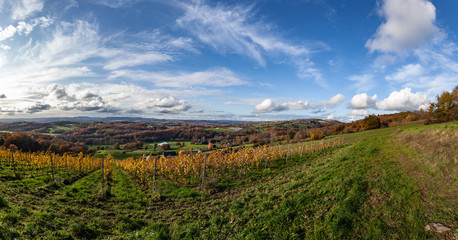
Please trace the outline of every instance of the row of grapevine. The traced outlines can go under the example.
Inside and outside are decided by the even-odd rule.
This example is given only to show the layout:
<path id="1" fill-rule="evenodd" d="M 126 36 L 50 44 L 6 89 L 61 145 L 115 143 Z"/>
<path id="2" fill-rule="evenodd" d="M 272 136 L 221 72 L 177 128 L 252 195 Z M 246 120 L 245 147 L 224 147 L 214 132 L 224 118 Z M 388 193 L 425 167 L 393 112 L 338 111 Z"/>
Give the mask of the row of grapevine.
<path id="1" fill-rule="evenodd" d="M 34 153 L 30 153 L 18 151 L 14 151 L 7 149 L 0 149 L 0 166 L 4 166 L 12 168 L 16 177 L 22 173 L 24 175 L 29 175 L 52 174 L 54 180 L 54 174 L 59 171 L 71 171 L 77 173 L 87 173 L 101 168 L 104 160 L 85 155 L 81 153 L 76 156 L 64 154 L 65 155 L 59 155 L 52 153 L 46 153 L 42 152 Z M 108 162 L 107 167 L 104 172 L 104 176 L 108 175 L 108 172 L 111 171 L 114 165 L 114 161 L 111 157 L 107 157 Z"/>
<path id="2" fill-rule="evenodd" d="M 286 145 L 250 147 L 234 150 L 220 150 L 205 154 L 201 153 L 193 154 L 181 151 L 178 156 L 168 157 L 161 156 L 157 157 L 151 156 L 147 157 L 133 158 L 133 157 L 118 161 L 118 166 L 128 173 L 138 178 L 141 183 L 154 186 L 156 177 L 160 177 L 184 184 L 195 184 L 199 182 L 201 177 L 205 177 L 205 171 L 217 177 L 221 177 L 228 174 L 240 174 L 262 167 L 267 168 L 270 162 L 283 159 L 286 161 L 294 157 L 301 156 L 304 154 L 325 149 L 343 144 L 343 138 L 335 138 L 333 139 L 311 142 Z"/>

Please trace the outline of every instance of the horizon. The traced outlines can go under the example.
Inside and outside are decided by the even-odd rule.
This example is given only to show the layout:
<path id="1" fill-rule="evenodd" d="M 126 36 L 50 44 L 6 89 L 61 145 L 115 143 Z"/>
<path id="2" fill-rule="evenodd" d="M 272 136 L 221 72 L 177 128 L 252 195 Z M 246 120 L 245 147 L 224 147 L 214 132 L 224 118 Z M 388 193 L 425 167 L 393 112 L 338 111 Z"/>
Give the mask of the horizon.
<path id="1" fill-rule="evenodd" d="M 85 115 L 91 118 L 152 118 L 160 120 L 187 120 L 252 122 L 257 121 L 285 121 L 299 119 L 330 119 L 342 122 L 351 122 L 372 114 L 378 115 L 423 109 L 440 93 L 452 90 L 458 83 L 458 40 L 457 1 L 401 0 L 343 1 L 314 0 L 297 2 L 281 1 L 256 1 L 248 4 L 244 1 L 225 1 L 89 0 L 52 1 L 48 0 L 0 0 L 0 78 L 3 85 L 0 91 L 0 121 L 11 119 L 75 118 Z"/>
<path id="2" fill-rule="evenodd" d="M 108 120 L 110 119 L 126 119 L 126 121 L 131 121 L 137 119 L 140 121 L 153 121 L 176 122 L 180 121 L 189 122 L 200 122 L 198 121 L 207 122 L 220 122 L 226 124 L 230 122 L 239 123 L 245 123 L 268 122 L 295 121 L 302 120 L 312 120 L 331 121 L 335 121 L 339 122 L 341 121 L 331 119 L 311 118 L 307 118 L 283 120 L 277 120 L 255 121 L 231 120 L 216 120 L 194 119 L 178 119 L 156 118 L 132 117 L 120 117 L 116 116 L 104 117 L 77 116 L 76 116 L 74 117 L 51 117 L 29 118 L 0 118 L 0 122 L 7 123 L 32 122 L 30 123 L 43 123 L 70 122 L 87 122 L 85 121 L 80 121 L 77 119 L 93 119 L 93 121 L 86 121 L 89 122 L 94 122 L 103 121 L 101 122 L 119 121 L 117 120 Z M 123 122 L 124 120 L 118 120 Z"/>

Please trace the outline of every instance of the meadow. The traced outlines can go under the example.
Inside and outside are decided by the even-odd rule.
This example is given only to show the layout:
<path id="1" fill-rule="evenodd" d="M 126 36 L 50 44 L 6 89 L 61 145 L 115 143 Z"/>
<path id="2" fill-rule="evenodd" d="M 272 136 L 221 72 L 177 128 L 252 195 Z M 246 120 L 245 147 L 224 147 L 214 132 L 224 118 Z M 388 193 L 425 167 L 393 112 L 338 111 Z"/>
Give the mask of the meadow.
<path id="1" fill-rule="evenodd" d="M 282 149 L 299 149 L 297 153 L 270 158 L 267 166 L 262 163 L 241 171 L 225 174 L 210 171 L 203 182 L 182 181 L 158 174 L 153 184 L 147 184 L 134 172 L 122 167 L 117 160 L 104 159 L 104 168 L 88 168 L 85 172 L 57 165 L 55 173 L 50 167 L 38 171 L 24 168 L 14 169 L 5 155 L 0 164 L 0 239 L 350 239 L 456 239 L 458 235 L 458 122 L 429 125 L 414 124 L 341 135 L 343 143 L 311 151 L 300 151 L 301 144 L 283 145 Z M 438 224 L 444 227 L 443 233 L 434 227 Z M 200 171 L 195 178 L 200 179 Z"/>

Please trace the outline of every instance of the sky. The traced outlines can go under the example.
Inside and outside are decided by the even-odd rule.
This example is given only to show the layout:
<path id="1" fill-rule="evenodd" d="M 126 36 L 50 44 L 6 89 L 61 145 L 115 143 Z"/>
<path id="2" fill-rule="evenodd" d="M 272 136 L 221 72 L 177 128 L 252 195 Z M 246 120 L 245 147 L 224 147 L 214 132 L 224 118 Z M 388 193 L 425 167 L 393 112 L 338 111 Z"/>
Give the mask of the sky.
<path id="1" fill-rule="evenodd" d="M 297 0 L 216 1 L 146 0 L 0 0 L 0 118 L 87 117 L 143 117 L 147 118 L 263 121 L 311 118 L 332 119 L 346 122 L 362 118 L 370 114 L 383 114 L 424 109 L 443 91 L 451 91 L 458 83 L 458 1 L 452 0 Z"/>

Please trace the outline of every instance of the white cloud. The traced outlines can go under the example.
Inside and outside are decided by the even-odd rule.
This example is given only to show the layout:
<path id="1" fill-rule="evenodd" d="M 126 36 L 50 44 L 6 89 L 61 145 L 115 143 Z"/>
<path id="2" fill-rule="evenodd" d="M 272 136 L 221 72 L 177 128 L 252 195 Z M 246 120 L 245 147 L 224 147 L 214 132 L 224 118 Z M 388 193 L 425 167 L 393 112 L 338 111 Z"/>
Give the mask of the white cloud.
<path id="1" fill-rule="evenodd" d="M 51 106 L 49 104 L 38 102 L 37 102 L 33 105 L 29 106 L 25 109 L 23 110 L 27 113 L 31 114 L 44 111 L 51 109 Z"/>
<path id="2" fill-rule="evenodd" d="M 420 93 L 412 93 L 410 88 L 406 88 L 399 91 L 393 91 L 389 96 L 389 97 L 380 102 L 377 103 L 377 108 L 382 110 L 397 111 L 410 111 L 419 110 L 420 107 L 426 104 L 427 100 L 427 95 Z"/>
<path id="3" fill-rule="evenodd" d="M 93 0 L 92 3 L 102 5 L 113 8 L 119 8 L 129 6 L 135 3 L 142 1 L 143 0 Z"/>
<path id="4" fill-rule="evenodd" d="M 62 9 L 63 7 L 64 11 L 64 12 L 68 10 L 69 9 L 76 7 L 79 7 L 79 5 L 77 1 L 78 0 L 68 0 L 64 1 L 61 1 L 58 3 L 63 4 L 61 8 Z"/>
<path id="5" fill-rule="evenodd" d="M 259 104 L 255 106 L 255 111 L 252 113 L 262 113 L 275 112 L 286 111 L 287 109 L 287 107 L 282 105 L 278 105 L 271 99 L 265 99 Z"/>
<path id="6" fill-rule="evenodd" d="M 25 19 L 36 12 L 41 12 L 43 8 L 44 4 L 43 4 L 42 0 L 14 0 L 12 6 L 12 13 L 11 18 L 14 20 L 20 20 Z"/>
<path id="7" fill-rule="evenodd" d="M 36 86 L 41 87 L 53 82 L 59 81 L 74 77 L 83 77 L 94 76 L 93 72 L 83 62 L 96 56 L 99 52 L 101 38 L 99 36 L 97 32 L 97 26 L 81 20 L 78 20 L 73 23 L 59 23 L 49 36 L 40 41 L 34 41 L 31 39 L 24 45 L 19 48 L 13 48 L 8 56 L 7 62 L 4 67 L 0 69 L 0 74 L 2 77 L 2 82 L 7 90 L 17 97 L 22 94 L 31 86 Z M 31 21 L 33 26 L 49 26 L 51 20 L 47 18 L 39 18 Z M 22 31 L 28 31 L 25 26 Z"/>
<path id="8" fill-rule="evenodd" d="M 15 34 L 23 35 L 27 35 L 31 33 L 36 26 L 47 27 L 51 25 L 53 21 L 51 18 L 41 17 L 32 20 L 28 22 L 21 21 L 19 22 L 18 23 L 16 27 L 12 25 L 11 24 L 3 29 L 0 26 L 0 41 L 3 41 L 10 38 L 14 37 Z"/>
<path id="9" fill-rule="evenodd" d="M 16 97 L 17 92 L 6 92 L 5 96 L 8 95 L 8 99 L 2 100 L 2 112 L 9 115 L 16 114 L 23 114 L 32 110 L 27 110 L 30 106 L 30 102 L 39 102 L 43 105 L 50 105 L 50 109 L 44 113 L 48 114 L 53 113 L 60 115 L 67 115 L 71 116 L 83 112 L 90 112 L 95 115 L 106 114 L 121 114 L 150 116 L 154 113 L 154 117 L 158 114 L 165 117 L 169 114 L 184 113 L 193 106 L 184 99 L 179 99 L 173 96 L 178 96 L 182 98 L 210 95 L 218 95 L 221 93 L 217 90 L 199 89 L 200 88 L 175 90 L 165 89 L 148 89 L 141 86 L 130 84 L 120 84 L 90 83 L 84 82 L 82 83 L 74 83 L 66 85 L 56 84 L 50 84 L 43 87 L 35 87 L 28 89 L 26 93 L 21 96 Z M 35 113 L 40 113 L 36 109 Z"/>
<path id="10" fill-rule="evenodd" d="M 401 53 L 406 50 L 413 49 L 430 40 L 437 33 L 441 31 L 434 24 L 436 17 L 435 8 L 433 4 L 427 0 L 384 0 L 381 9 L 379 10 L 381 15 L 387 20 L 380 25 L 373 37 L 374 38 L 368 40 L 365 45 L 371 52 L 378 51 L 385 53 Z"/>
<path id="11" fill-rule="evenodd" d="M 10 50 L 11 48 L 11 47 L 6 45 L 0 44 L 0 48 L 4 50 Z"/>
<path id="12" fill-rule="evenodd" d="M 289 101 L 280 101 L 272 99 L 264 99 L 260 104 L 258 99 L 252 99 L 248 98 L 238 102 L 226 102 L 226 104 L 255 105 L 253 113 L 261 113 L 278 112 L 290 110 L 307 110 L 312 109 L 314 114 L 323 113 L 325 108 L 329 108 L 334 107 L 338 105 L 346 99 L 342 94 L 337 94 L 327 101 L 315 101 L 311 103 L 305 100 Z M 257 102 L 259 104 L 254 104 Z"/>
<path id="13" fill-rule="evenodd" d="M 326 102 L 325 106 L 331 107 L 336 106 L 343 102 L 345 100 L 345 96 L 341 94 L 336 94 L 338 95 L 333 96 L 330 100 Z"/>
<path id="14" fill-rule="evenodd" d="M 145 103 L 145 99 L 153 99 L 170 100 L 170 96 L 178 96 L 182 98 L 212 95 L 221 95 L 221 90 L 208 87 L 221 87 L 248 84 L 227 68 L 216 68 L 198 72 L 157 72 L 135 71 L 130 69 L 136 66 L 155 63 L 163 58 L 172 61 L 174 56 L 186 51 L 200 53 L 192 47 L 192 40 L 188 38 L 173 38 L 156 31 L 134 35 L 119 33 L 112 36 L 100 36 L 97 24 L 81 20 L 76 20 L 72 22 L 58 22 L 49 33 L 41 38 L 33 38 L 18 48 L 1 47 L 6 50 L 10 49 L 8 54 L 0 53 L 0 75 L 3 86 L 2 93 L 9 97 L 2 100 L 1 113 L 11 115 L 15 114 L 19 117 L 27 117 L 31 112 L 41 116 L 52 114 L 70 116 L 89 111 L 94 115 L 127 114 L 143 114 L 147 116 L 153 114 L 162 116 L 188 111 L 192 105 L 183 99 L 175 99 L 173 105 L 167 106 L 156 103 L 152 110 L 138 104 Z M 50 26 L 53 20 L 46 18 L 38 18 L 19 22 L 10 26 L 11 34 L 1 29 L 0 33 L 5 39 L 20 35 L 30 34 L 33 28 Z M 152 89 L 124 82 L 113 84 L 107 83 L 103 72 L 96 71 L 105 67 L 113 76 L 117 74 L 131 80 L 139 76 L 138 80 L 143 81 L 148 78 L 156 87 Z M 76 84 L 64 84 L 64 82 L 81 82 Z"/>
<path id="15" fill-rule="evenodd" d="M 0 41 L 4 41 L 6 39 L 10 38 L 14 36 L 17 30 L 16 29 L 13 25 L 9 25 L 7 28 L 6 26 L 3 30 L 0 26 Z"/>
<path id="16" fill-rule="evenodd" d="M 178 38 L 169 40 L 166 44 L 167 45 L 171 48 L 181 49 L 185 50 L 198 54 L 201 52 L 194 48 L 192 39 L 188 38 L 180 37 Z"/>
<path id="17" fill-rule="evenodd" d="M 29 113 L 34 113 L 52 109 L 59 109 L 63 111 L 75 111 L 86 112 L 90 111 L 95 112 L 114 113 L 120 111 L 119 109 L 112 106 L 101 97 L 96 94 L 91 92 L 77 84 L 71 84 L 67 86 L 52 84 L 42 88 L 35 88 L 29 89 L 27 97 L 23 100 L 41 100 L 40 104 L 37 104 L 31 107 L 29 106 L 22 111 Z"/>
<path id="18" fill-rule="evenodd" d="M 349 115 L 354 116 L 362 116 L 369 115 L 369 111 L 365 109 L 353 109 Z"/>
<path id="19" fill-rule="evenodd" d="M 156 113 L 157 112 L 162 113 L 166 113 L 181 112 L 189 110 L 192 107 L 183 100 L 180 100 L 176 99 L 172 96 L 164 98 L 157 98 L 149 99 L 147 103 L 142 105 L 141 107 L 152 108 L 154 108 Z"/>
<path id="20" fill-rule="evenodd" d="M 246 82 L 242 80 L 229 69 L 220 67 L 205 71 L 199 72 L 187 73 L 181 72 L 183 73 L 155 72 L 138 71 L 124 70 L 119 70 L 113 71 L 112 75 L 109 77 L 110 79 L 127 78 L 136 80 L 149 81 L 153 82 L 156 86 L 165 87 L 186 88 L 196 86 L 206 87 L 210 86 L 215 87 L 226 87 L 246 84 Z"/>
<path id="21" fill-rule="evenodd" d="M 305 110 L 311 107 L 308 101 L 299 100 L 297 101 L 292 101 L 284 103 L 283 106 L 284 106 L 288 109 L 293 110 Z"/>
<path id="22" fill-rule="evenodd" d="M 185 51 L 191 52 L 197 54 L 201 53 L 193 47 L 193 41 L 189 38 L 179 37 L 177 38 L 164 34 L 159 30 L 153 30 L 155 31 L 143 32 L 127 36 L 123 34 L 113 37 L 112 42 L 122 42 L 122 44 L 117 44 L 110 48 L 105 47 L 100 49 L 99 56 L 106 59 L 107 61 L 104 65 L 104 69 L 111 70 L 126 69 L 124 68 L 146 65 L 151 65 L 166 62 L 171 62 L 175 60 L 176 56 L 181 54 Z"/>
<path id="23" fill-rule="evenodd" d="M 332 113 L 328 115 L 326 119 L 329 120 L 333 120 L 335 117 Z"/>
<path id="24" fill-rule="evenodd" d="M 354 95 L 350 102 L 349 107 L 353 109 L 365 109 L 375 107 L 377 97 L 376 93 L 375 95 L 371 97 L 369 96 L 365 93 L 362 94 Z"/>
<path id="25" fill-rule="evenodd" d="M 39 60 L 51 66 L 58 66 L 78 64 L 92 57 L 97 56 L 100 48 L 101 38 L 98 33 L 98 26 L 83 20 L 77 20 L 73 23 L 63 22 L 59 25 L 53 35 L 52 39 L 44 44 L 38 46 L 38 53 L 32 52 L 30 54 L 39 54 L 38 56 Z"/>
<path id="26" fill-rule="evenodd" d="M 398 84 L 403 88 L 420 89 L 430 95 L 440 94 L 443 91 L 448 91 L 456 85 L 458 77 L 458 63 L 455 59 L 455 55 L 458 51 L 458 49 L 453 43 L 445 42 L 438 45 L 415 50 L 414 52 L 420 61 L 417 63 L 412 63 L 399 68 L 393 73 L 384 78 L 391 83 Z"/>
<path id="27" fill-rule="evenodd" d="M 168 108 L 173 107 L 179 104 L 179 100 L 178 102 L 174 97 L 169 97 L 167 98 L 155 98 L 150 100 L 150 107 L 159 107 Z"/>
<path id="28" fill-rule="evenodd" d="M 284 102 L 280 104 L 278 104 L 272 99 L 265 99 L 260 103 L 255 106 L 255 111 L 254 109 L 253 113 L 261 113 L 278 112 L 290 110 L 305 110 L 310 108 L 311 107 L 308 101 L 299 100 L 297 101 L 292 101 Z"/>
<path id="29" fill-rule="evenodd" d="M 119 54 L 115 59 L 109 61 L 104 67 L 104 69 L 113 70 L 118 69 L 124 67 L 130 67 L 135 66 L 152 64 L 162 62 L 171 61 L 174 59 L 168 55 L 155 52 L 139 53 L 134 53 L 124 52 Z"/>
<path id="30" fill-rule="evenodd" d="M 397 72 L 391 75 L 387 76 L 386 77 L 385 79 L 390 81 L 403 82 L 414 81 L 418 81 L 418 77 L 424 74 L 426 72 L 425 71 L 422 65 L 418 64 L 409 64 L 407 65 L 406 65 L 401 68 L 399 68 Z"/>
<path id="31" fill-rule="evenodd" d="M 351 86 L 352 88 L 357 90 L 358 93 L 362 92 L 366 92 L 374 88 L 375 85 L 374 80 L 374 76 L 371 74 L 365 74 L 361 75 L 353 75 L 347 78 L 351 81 L 353 81 L 356 83 Z"/>
<path id="32" fill-rule="evenodd" d="M 92 99 L 88 101 L 83 101 L 67 102 L 58 104 L 58 108 L 64 111 L 70 111 L 91 112 L 111 113 L 115 113 L 120 111 L 120 109 L 114 107 L 105 102 L 101 97 L 97 97 Z"/>
<path id="33" fill-rule="evenodd" d="M 219 52 L 224 54 L 228 53 L 233 54 L 237 54 L 248 57 L 255 60 L 260 66 L 266 66 L 265 56 L 278 54 L 288 57 L 286 58 L 298 68 L 298 77 L 303 78 L 311 78 L 321 85 L 325 85 L 325 82 L 320 72 L 317 68 L 313 67 L 313 63 L 309 58 L 312 51 L 303 44 L 299 45 L 292 44 L 278 36 L 278 34 L 270 32 L 272 27 L 265 23 L 253 20 L 254 16 L 254 12 L 253 7 L 244 7 L 239 5 L 228 7 L 221 4 L 214 6 L 206 5 L 199 1 L 192 4 L 182 3 L 179 5 L 185 10 L 185 14 L 177 20 L 178 25 L 194 34 L 201 41 L 209 45 Z M 327 48 L 323 43 L 319 48 Z"/>

